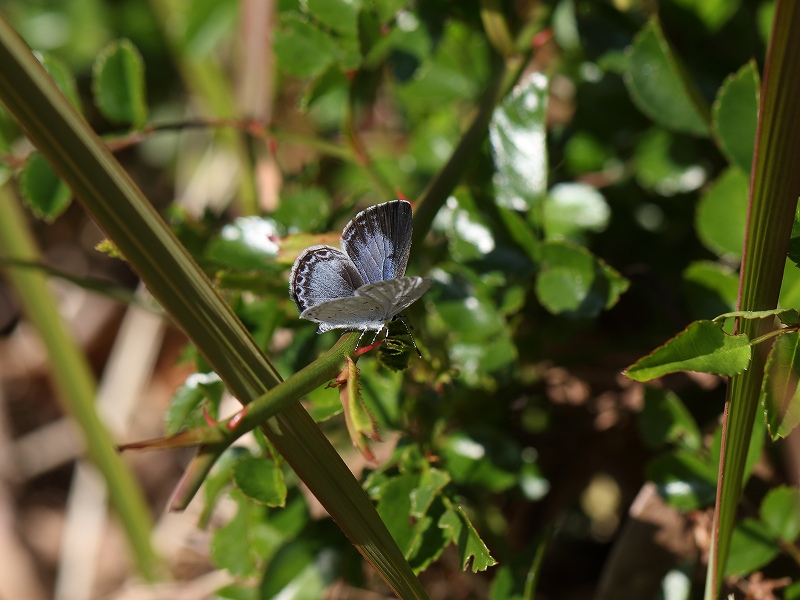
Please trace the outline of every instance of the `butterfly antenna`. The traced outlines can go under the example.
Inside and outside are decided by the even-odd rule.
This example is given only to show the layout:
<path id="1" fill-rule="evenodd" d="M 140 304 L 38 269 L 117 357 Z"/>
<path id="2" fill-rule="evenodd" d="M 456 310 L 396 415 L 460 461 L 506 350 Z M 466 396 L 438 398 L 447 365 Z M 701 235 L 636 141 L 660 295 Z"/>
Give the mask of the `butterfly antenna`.
<path id="1" fill-rule="evenodd" d="M 397 315 L 397 317 L 403 324 L 412 342 L 412 344 L 415 349 L 417 353 L 419 358 L 421 359 L 424 358 L 416 344 L 412 332 L 411 334 L 411 329 L 404 315 Z M 387 329 L 387 335 L 388 333 L 388 327 Z"/>

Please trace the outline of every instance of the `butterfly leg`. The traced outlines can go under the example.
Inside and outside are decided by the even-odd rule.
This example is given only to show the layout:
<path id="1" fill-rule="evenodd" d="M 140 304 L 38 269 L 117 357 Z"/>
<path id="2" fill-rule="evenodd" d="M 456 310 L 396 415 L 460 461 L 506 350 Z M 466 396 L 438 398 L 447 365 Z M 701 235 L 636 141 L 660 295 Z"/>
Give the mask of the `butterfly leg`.
<path id="1" fill-rule="evenodd" d="M 412 333 L 411 332 L 411 328 L 408 323 L 404 315 L 398 315 L 394 318 L 396 318 L 402 322 L 405 327 L 419 358 L 422 359 L 423 357 L 419 349 L 416 344 Z M 387 329 L 387 335 L 388 333 L 388 327 Z"/>

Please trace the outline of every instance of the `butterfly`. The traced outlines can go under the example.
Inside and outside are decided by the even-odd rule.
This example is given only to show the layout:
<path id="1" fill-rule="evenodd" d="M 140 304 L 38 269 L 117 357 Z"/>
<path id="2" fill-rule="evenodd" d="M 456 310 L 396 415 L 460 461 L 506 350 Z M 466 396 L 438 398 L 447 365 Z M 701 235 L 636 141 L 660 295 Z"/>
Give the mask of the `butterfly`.
<path id="1" fill-rule="evenodd" d="M 359 213 L 344 227 L 341 238 L 341 250 L 327 245 L 318 245 L 307 248 L 296 259 L 290 274 L 290 294 L 302 318 L 318 323 L 318 333 L 339 329 L 375 331 L 377 336 L 391 320 L 425 294 L 432 285 L 430 278 L 404 276 L 410 252 L 412 233 L 412 212 L 410 203 L 404 200 L 394 200 L 369 207 Z"/>

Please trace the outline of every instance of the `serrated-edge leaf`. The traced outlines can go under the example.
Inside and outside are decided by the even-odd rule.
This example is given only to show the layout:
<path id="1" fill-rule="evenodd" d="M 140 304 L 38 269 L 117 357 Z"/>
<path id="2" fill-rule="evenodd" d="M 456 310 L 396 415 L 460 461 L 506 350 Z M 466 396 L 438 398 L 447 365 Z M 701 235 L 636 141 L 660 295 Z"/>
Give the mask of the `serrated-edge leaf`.
<path id="1" fill-rule="evenodd" d="M 721 151 L 731 163 L 738 165 L 746 174 L 751 172 L 757 122 L 757 114 L 760 97 L 760 79 L 755 61 L 751 60 L 735 73 L 728 76 L 720 87 L 712 107 L 712 131 L 715 139 Z M 730 107 L 727 101 L 735 86 L 747 85 L 752 82 L 753 86 L 752 120 L 748 120 L 743 114 L 730 114 Z M 729 119 L 734 119 L 735 123 L 729 136 L 725 127 L 719 125 Z M 749 151 L 742 152 L 741 145 L 741 139 L 750 139 Z M 736 137 L 736 142 L 731 141 L 731 137 Z"/>
<path id="2" fill-rule="evenodd" d="M 736 335 L 728 335 L 723 332 L 721 323 L 704 320 L 692 322 L 688 327 L 661 346 L 626 369 L 624 373 L 628 378 L 642 382 L 651 380 L 667 374 L 682 371 L 691 371 L 704 372 L 724 376 L 732 376 L 742 372 L 748 367 L 751 356 L 750 340 L 744 334 Z M 705 342 L 709 347 L 699 353 L 698 342 Z"/>
<path id="3" fill-rule="evenodd" d="M 145 94 L 144 62 L 138 50 L 131 41 L 124 38 L 110 42 L 98 55 L 93 66 L 92 90 L 96 104 L 106 118 L 119 123 L 131 123 L 134 128 L 142 127 L 147 119 L 147 108 Z M 114 85 L 123 86 L 115 89 Z"/>
<path id="4" fill-rule="evenodd" d="M 800 423 L 800 355 L 800 331 L 788 331 L 777 337 L 768 355 L 762 385 L 760 402 L 766 413 L 766 421 L 769 433 L 773 440 L 784 437 Z"/>
<path id="5" fill-rule="evenodd" d="M 490 554 L 489 550 L 460 506 L 448 498 L 443 498 L 448 509 L 439 521 L 439 527 L 447 530 L 452 541 L 456 546 L 462 569 L 466 571 L 468 567 L 475 573 L 485 570 L 498 563 Z"/>
<path id="6" fill-rule="evenodd" d="M 347 430 L 354 447 L 369 461 L 375 463 L 375 458 L 364 437 L 380 442 L 380 437 L 377 432 L 375 420 L 367 408 L 361 393 L 359 370 L 352 358 L 346 357 L 346 364 L 343 374 L 339 381 L 340 398 L 343 406 Z"/>
<path id="7" fill-rule="evenodd" d="M 669 129 L 706 137 L 709 132 L 710 110 L 692 81 L 690 81 L 678 59 L 673 53 L 663 34 L 658 20 L 654 18 L 640 30 L 628 52 L 630 66 L 624 77 L 632 99 L 640 110 L 655 121 Z M 662 56 L 666 69 L 658 69 L 649 58 L 645 58 L 638 66 L 639 52 L 645 43 L 655 44 Z M 660 102 L 658 106 L 651 105 L 649 96 L 652 89 L 664 90 L 676 89 L 682 92 L 682 98 L 674 97 L 671 102 Z"/>

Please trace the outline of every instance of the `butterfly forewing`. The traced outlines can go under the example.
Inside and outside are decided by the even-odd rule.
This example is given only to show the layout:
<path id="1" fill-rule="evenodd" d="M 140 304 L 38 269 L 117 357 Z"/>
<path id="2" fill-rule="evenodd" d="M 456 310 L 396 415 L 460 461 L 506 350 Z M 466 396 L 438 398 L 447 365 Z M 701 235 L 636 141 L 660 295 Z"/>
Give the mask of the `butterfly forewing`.
<path id="1" fill-rule="evenodd" d="M 320 245 L 307 248 L 295 262 L 290 275 L 290 293 L 301 315 L 307 309 L 321 303 L 340 298 L 352 297 L 357 289 L 365 283 L 352 261 L 343 251 L 329 246 Z"/>
<path id="2" fill-rule="evenodd" d="M 357 214 L 343 230 L 341 241 L 342 248 L 352 260 L 359 272 L 365 284 L 402 277 L 404 276 L 410 252 L 412 231 L 412 214 L 410 202 L 399 200 L 375 205 Z"/>

